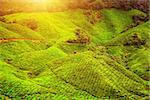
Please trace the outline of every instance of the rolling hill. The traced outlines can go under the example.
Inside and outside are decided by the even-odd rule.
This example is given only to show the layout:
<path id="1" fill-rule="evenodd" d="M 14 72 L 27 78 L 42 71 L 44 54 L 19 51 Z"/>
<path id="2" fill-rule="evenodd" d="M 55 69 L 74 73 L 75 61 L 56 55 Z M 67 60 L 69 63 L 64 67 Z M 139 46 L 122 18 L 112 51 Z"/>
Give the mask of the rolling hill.
<path id="1" fill-rule="evenodd" d="M 17 13 L 3 16 L 3 19 L 0 23 L 0 99 L 27 99 L 62 100 L 103 100 L 107 99 L 124 100 L 128 99 L 135 100 L 147 100 L 149 97 L 149 67 L 150 63 L 149 58 L 150 51 L 149 47 L 150 33 L 149 29 L 150 21 L 142 21 L 138 25 L 133 18 L 135 16 L 147 16 L 144 12 L 134 9 L 127 11 L 120 10 L 111 8 L 113 9 L 91 10 L 87 10 L 79 9 L 60 12 L 53 12 Z"/>

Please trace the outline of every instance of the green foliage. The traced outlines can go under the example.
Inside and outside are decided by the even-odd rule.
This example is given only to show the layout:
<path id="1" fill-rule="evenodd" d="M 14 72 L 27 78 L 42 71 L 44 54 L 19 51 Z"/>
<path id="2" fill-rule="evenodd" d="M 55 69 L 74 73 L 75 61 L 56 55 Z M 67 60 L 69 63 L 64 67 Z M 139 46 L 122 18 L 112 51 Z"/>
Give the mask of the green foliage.
<path id="1" fill-rule="evenodd" d="M 105 56 L 98 56 L 99 58 L 92 57 L 92 52 L 88 52 L 86 53 L 80 54 L 69 57 L 65 59 L 57 60 L 59 61 L 56 60 L 53 65 L 51 65 L 53 72 L 67 82 L 81 89 L 86 91 L 91 94 L 101 98 L 102 97 L 110 96 L 111 97 L 117 97 L 118 95 L 129 98 L 131 97 L 129 96 L 138 97 L 138 95 L 142 95 L 143 94 L 139 92 L 144 89 L 144 82 L 137 82 L 140 78 L 124 68 L 124 67 L 119 65 L 116 63 L 114 63 L 114 64 L 110 62 L 111 60 Z M 133 92 L 130 91 L 136 91 L 136 94 L 133 96 Z M 122 77 L 123 79 L 125 81 L 122 81 Z M 69 67 L 68 65 L 69 63 Z M 113 77 L 113 81 L 112 79 Z"/>
<path id="2" fill-rule="evenodd" d="M 70 99 L 77 100 L 91 100 L 112 99 L 110 100 L 119 99 L 144 99 L 148 97 L 148 91 L 147 91 L 149 79 L 149 43 L 149 21 L 143 23 L 137 26 L 128 28 L 133 22 L 132 16 L 139 15 L 144 15 L 146 14 L 138 10 L 123 11 L 114 9 L 105 9 L 98 11 L 92 11 L 92 17 L 90 17 L 84 13 L 87 11 L 78 9 L 79 10 L 73 10 L 61 12 L 55 12 L 47 13 L 49 12 L 29 13 L 18 13 L 4 16 L 6 22 L 0 22 L 0 99 L 31 99 L 70 100 Z M 97 17 L 97 14 L 101 14 L 99 20 L 95 20 L 93 18 Z M 74 43 L 67 41 L 74 40 Z M 92 19 L 95 23 L 90 23 Z M 80 30 L 80 32 L 76 32 L 76 30 Z"/>
<path id="3" fill-rule="evenodd" d="M 149 46 L 149 35 L 150 37 L 149 33 L 150 34 L 149 30 L 149 26 L 150 22 L 148 22 L 150 21 L 146 22 L 143 24 L 136 27 L 130 29 L 122 34 L 119 34 L 118 36 L 107 43 L 105 44 L 111 45 L 115 45 L 113 44 L 118 45 L 120 45 L 125 44 L 128 40 L 129 42 L 129 39 L 133 40 L 132 37 L 134 34 L 137 34 L 139 38 L 145 40 L 146 44 L 146 46 L 150 47 Z"/>

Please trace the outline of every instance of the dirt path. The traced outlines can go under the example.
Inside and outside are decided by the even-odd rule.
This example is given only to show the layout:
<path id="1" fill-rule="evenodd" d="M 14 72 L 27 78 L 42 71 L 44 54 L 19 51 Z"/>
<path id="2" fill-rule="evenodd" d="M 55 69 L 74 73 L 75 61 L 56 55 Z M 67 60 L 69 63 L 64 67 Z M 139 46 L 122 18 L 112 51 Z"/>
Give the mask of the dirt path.
<path id="1" fill-rule="evenodd" d="M 26 41 L 24 40 L 30 41 L 34 41 L 32 42 L 36 41 L 40 41 L 40 39 L 27 38 L 0 38 L 0 43 L 5 42 L 20 41 Z"/>

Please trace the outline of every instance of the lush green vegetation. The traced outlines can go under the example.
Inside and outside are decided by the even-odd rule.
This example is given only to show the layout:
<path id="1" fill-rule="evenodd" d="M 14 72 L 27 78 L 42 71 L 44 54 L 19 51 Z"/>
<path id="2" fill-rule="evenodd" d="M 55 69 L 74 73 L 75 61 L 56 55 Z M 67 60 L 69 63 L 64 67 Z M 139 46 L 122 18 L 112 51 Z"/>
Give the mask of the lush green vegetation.
<path id="1" fill-rule="evenodd" d="M 84 10 L 78 9 L 76 10 L 70 10 L 62 12 L 56 12 L 22 13 L 18 13 L 4 16 L 3 20 L 0 23 L 0 99 L 12 99 L 17 100 L 26 99 L 33 100 L 37 99 L 48 100 L 94 100 L 113 99 L 127 100 L 125 99 L 137 100 L 148 99 L 149 81 L 149 70 L 150 60 L 149 53 L 150 55 L 149 46 L 150 34 L 149 27 L 150 23 L 149 20 L 138 25 L 133 25 L 135 23 L 132 16 L 146 16 L 146 14 L 141 11 L 133 9 L 129 11 L 125 11 L 114 9 L 90 10 Z M 132 25 L 135 27 L 128 27 Z"/>

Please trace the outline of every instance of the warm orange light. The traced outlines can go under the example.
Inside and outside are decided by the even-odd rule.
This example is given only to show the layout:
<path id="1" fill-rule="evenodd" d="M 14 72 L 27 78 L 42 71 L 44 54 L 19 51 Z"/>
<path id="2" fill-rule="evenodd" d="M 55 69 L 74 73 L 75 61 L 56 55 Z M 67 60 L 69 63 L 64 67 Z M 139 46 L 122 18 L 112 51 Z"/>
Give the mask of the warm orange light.
<path id="1" fill-rule="evenodd" d="M 50 0 L 31 0 L 32 2 L 39 3 L 46 3 Z"/>

